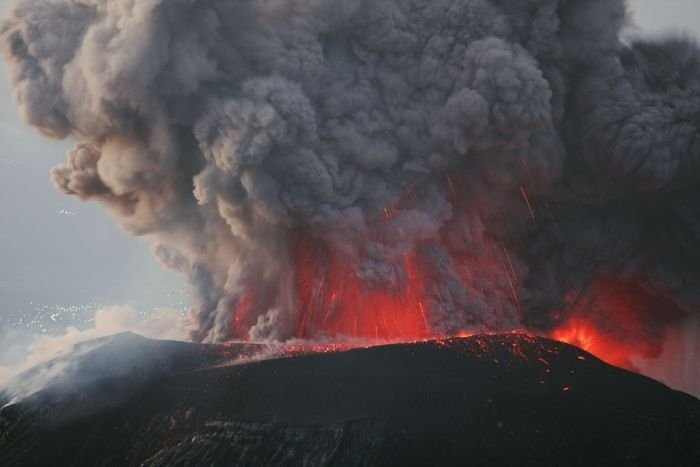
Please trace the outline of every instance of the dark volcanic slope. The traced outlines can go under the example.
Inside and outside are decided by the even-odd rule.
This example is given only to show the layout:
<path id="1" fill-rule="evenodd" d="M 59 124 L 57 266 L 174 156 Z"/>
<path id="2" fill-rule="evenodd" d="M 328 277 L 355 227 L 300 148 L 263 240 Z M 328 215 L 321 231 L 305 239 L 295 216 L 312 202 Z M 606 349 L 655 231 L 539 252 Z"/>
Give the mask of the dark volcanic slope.
<path id="1" fill-rule="evenodd" d="M 143 360 L 156 363 L 135 365 L 128 357 L 117 376 L 100 376 L 78 389 L 56 383 L 20 403 L 7 406 L 0 413 L 0 465 L 256 465 L 449 465 L 700 465 L 700 401 L 643 377 L 612 367 L 572 346 L 521 334 L 508 334 L 359 349 L 334 353 L 300 355 L 233 366 L 209 367 L 243 348 L 201 346 L 150 341 L 126 334 L 83 354 L 73 368 L 72 379 L 100 373 L 101 363 L 124 347 L 137 348 Z"/>

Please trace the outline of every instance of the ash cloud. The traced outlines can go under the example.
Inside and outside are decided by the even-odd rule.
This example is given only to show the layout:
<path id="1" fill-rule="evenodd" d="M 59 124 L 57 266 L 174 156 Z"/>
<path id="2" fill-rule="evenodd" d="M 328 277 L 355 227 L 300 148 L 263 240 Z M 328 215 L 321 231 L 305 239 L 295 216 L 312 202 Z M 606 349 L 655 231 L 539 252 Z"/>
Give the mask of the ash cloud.
<path id="1" fill-rule="evenodd" d="M 621 42 L 620 33 L 627 21 L 626 4 L 620 0 L 434 0 L 281 0 L 271 1 L 175 0 L 171 1 L 19 0 L 0 27 L 0 47 L 9 65 L 23 119 L 49 137 L 78 139 L 65 164 L 51 172 L 56 188 L 70 195 L 102 202 L 126 231 L 152 239 L 156 257 L 191 280 L 200 303 L 188 315 L 192 338 L 202 341 L 224 341 L 238 336 L 239 318 L 248 320 L 243 332 L 257 338 L 292 338 L 300 304 L 296 301 L 294 239 L 302 234 L 346 259 L 368 289 L 402 287 L 410 275 L 402 258 L 416 253 L 429 283 L 425 290 L 432 328 L 443 334 L 468 329 L 500 331 L 524 326 L 547 331 L 566 318 L 566 308 L 600 276 L 615 277 L 671 304 L 676 313 L 696 313 L 700 308 L 700 218 L 697 209 L 700 145 L 700 50 L 687 37 Z"/>

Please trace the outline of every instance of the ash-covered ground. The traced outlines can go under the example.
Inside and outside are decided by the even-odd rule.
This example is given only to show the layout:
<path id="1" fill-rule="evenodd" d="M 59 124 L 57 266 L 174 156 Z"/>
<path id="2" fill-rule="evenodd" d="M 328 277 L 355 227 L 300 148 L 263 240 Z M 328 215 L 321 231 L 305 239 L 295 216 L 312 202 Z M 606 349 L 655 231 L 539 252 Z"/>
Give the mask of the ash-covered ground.
<path id="1" fill-rule="evenodd" d="M 549 465 L 650 465 L 697 466 L 700 462 L 700 401 L 647 378 L 613 367 L 573 346 L 520 333 L 511 333 L 361 348 L 303 347 L 272 350 L 249 344 L 208 345 L 149 340 L 129 333 L 79 344 L 73 354 L 27 371 L 4 389 L 0 414 L 0 465 Z"/>

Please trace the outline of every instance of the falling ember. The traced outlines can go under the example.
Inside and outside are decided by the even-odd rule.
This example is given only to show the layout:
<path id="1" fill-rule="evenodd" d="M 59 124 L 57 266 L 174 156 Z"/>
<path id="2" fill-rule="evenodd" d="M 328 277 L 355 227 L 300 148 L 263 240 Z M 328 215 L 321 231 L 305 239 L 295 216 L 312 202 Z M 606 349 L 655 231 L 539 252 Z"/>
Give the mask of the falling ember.
<path id="1" fill-rule="evenodd" d="M 524 201 L 527 207 L 529 212 L 532 219 L 535 219 L 535 214 L 532 206 L 525 190 L 523 186 L 520 186 L 520 191 Z"/>

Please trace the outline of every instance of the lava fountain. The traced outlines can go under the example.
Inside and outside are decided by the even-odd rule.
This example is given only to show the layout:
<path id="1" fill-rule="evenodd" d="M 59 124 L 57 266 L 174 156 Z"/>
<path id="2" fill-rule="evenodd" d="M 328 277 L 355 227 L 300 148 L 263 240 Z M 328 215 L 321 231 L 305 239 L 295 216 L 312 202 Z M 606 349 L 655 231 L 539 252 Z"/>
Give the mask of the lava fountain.
<path id="1" fill-rule="evenodd" d="M 403 259 L 406 277 L 389 287 L 369 287 L 355 274 L 355 265 L 341 254 L 330 251 L 325 245 L 312 241 L 308 236 L 298 235 L 294 241 L 296 262 L 296 287 L 299 303 L 299 310 L 294 326 L 296 338 L 310 338 L 324 336 L 339 336 L 390 341 L 401 340 L 407 341 L 425 338 L 432 335 L 428 319 L 425 291 L 425 278 L 415 253 L 406 254 Z"/>

